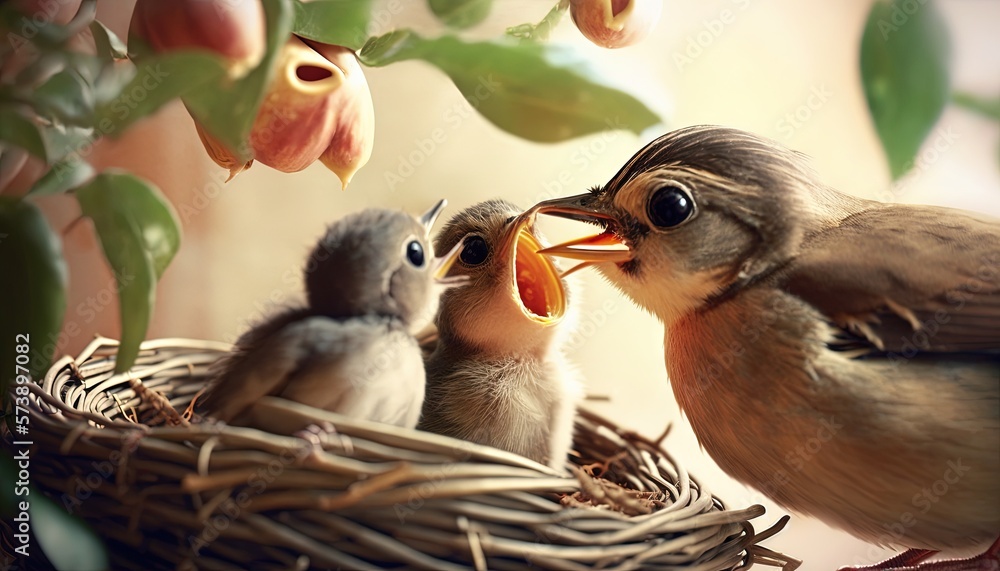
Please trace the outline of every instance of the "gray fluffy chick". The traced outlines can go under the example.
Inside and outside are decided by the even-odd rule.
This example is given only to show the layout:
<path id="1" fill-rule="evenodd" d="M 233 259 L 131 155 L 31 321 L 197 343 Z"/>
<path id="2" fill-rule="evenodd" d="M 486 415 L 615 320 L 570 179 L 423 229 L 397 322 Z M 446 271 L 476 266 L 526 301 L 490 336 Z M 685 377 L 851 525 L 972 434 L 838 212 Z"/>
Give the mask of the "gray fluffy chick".
<path id="1" fill-rule="evenodd" d="M 305 271 L 308 306 L 284 311 L 248 331 L 238 340 L 235 350 L 220 363 L 219 371 L 204 403 L 208 415 L 223 421 L 236 423 L 263 396 L 274 395 L 349 416 L 412 428 L 418 423 L 426 380 L 420 350 L 412 334 L 433 317 L 441 290 L 435 282 L 459 252 L 435 260 L 429 240 L 429 229 L 445 204 L 443 200 L 419 219 L 400 211 L 373 208 L 347 216 L 330 226 L 310 255 Z"/>

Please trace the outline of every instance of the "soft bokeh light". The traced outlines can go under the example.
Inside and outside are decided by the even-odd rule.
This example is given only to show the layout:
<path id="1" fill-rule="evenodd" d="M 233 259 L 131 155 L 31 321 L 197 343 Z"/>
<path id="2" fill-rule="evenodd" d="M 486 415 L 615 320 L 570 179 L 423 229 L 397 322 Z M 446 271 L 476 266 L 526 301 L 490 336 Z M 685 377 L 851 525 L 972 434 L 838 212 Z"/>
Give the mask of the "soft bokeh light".
<path id="1" fill-rule="evenodd" d="M 608 180 L 641 145 L 659 133 L 608 132 L 557 144 L 535 144 L 504 133 L 476 114 L 443 73 L 425 64 L 408 62 L 366 71 L 376 111 L 375 147 L 370 161 L 342 193 L 338 179 L 319 163 L 292 176 L 258 165 L 224 185 L 227 173 L 205 158 L 191 121 L 175 104 L 122 139 L 99 148 L 98 163 L 127 165 L 162 185 L 177 209 L 186 234 L 179 255 L 162 280 L 150 337 L 197 337 L 231 341 L 264 314 L 302 299 L 300 271 L 309 248 L 328 223 L 349 212 L 369 206 L 393 206 L 419 214 L 441 196 L 450 200 L 444 217 L 480 200 L 501 196 L 524 207 L 544 198 L 577 193 Z M 867 198 L 952 206 L 1000 216 L 1000 126 L 963 110 L 949 106 L 923 149 L 921 167 L 894 186 L 868 115 L 859 79 L 858 48 L 870 1 L 806 2 L 799 0 L 667 0 L 659 26 L 642 45 L 603 51 L 582 38 L 567 17 L 551 40 L 570 43 L 619 81 L 630 85 L 668 118 L 667 129 L 701 123 L 723 124 L 754 131 L 808 154 L 822 180 L 843 191 Z M 769 509 L 758 525 L 766 528 L 784 512 L 758 494 L 729 479 L 700 448 L 673 400 L 662 362 L 662 327 L 590 272 L 582 272 L 584 298 L 579 307 L 581 334 L 571 354 L 585 375 L 589 394 L 609 397 L 589 406 L 621 423 L 655 437 L 670 423 L 674 424 L 666 445 L 700 482 L 734 508 L 760 501 Z M 1000 3 L 993 0 L 940 1 L 952 34 L 954 87 L 985 96 L 1000 95 Z M 892 552 L 870 547 L 809 517 L 798 517 L 767 546 L 807 560 L 803 569 L 827 569 L 841 565 L 871 562 Z M 108 286 L 99 253 L 87 232 L 75 228 L 66 240 L 74 283 L 66 322 L 76 320 L 86 332 L 60 346 L 59 353 L 74 352 L 87 341 L 92 328 L 113 336 L 116 307 L 89 321 L 74 308 Z M 491 17 L 470 32 L 476 37 L 494 37 L 510 25 L 542 18 L 552 2 L 496 0 Z M 414 25 L 428 34 L 440 29 L 422 2 L 402 2 L 394 14 L 388 2 L 379 2 L 378 30 Z M 114 18 L 128 2 L 101 2 L 102 16 Z M 570 226 L 546 223 L 550 234 L 571 233 Z M 64 208 L 51 201 L 45 205 L 53 212 Z M 615 109 L 606 109 L 608 121 L 614 123 Z M 55 216 L 57 228 L 70 215 Z"/>

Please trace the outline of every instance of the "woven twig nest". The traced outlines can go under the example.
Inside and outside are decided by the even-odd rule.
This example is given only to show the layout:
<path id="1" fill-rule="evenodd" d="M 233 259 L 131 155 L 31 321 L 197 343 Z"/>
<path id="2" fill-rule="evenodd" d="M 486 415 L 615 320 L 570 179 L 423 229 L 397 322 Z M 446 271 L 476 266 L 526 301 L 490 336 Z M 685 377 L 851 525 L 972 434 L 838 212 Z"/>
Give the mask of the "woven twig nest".
<path id="1" fill-rule="evenodd" d="M 47 494 L 84 517 L 107 544 L 116 568 L 143 569 L 423 568 L 439 570 L 544 568 L 561 569 L 686 569 L 710 571 L 745 568 L 755 563 L 781 565 L 792 561 L 758 544 L 781 527 L 757 534 L 749 521 L 765 513 L 761 505 L 732 511 L 702 489 L 657 443 L 620 429 L 585 410 L 578 414 L 574 452 L 565 474 L 514 454 L 433 434 L 354 420 L 272 397 L 259 401 L 252 428 L 186 421 L 184 411 L 206 383 L 210 365 L 230 347 L 218 343 L 173 339 L 146 342 L 132 372 L 113 375 L 116 342 L 100 337 L 75 358 L 62 358 L 31 394 L 32 482 Z"/>

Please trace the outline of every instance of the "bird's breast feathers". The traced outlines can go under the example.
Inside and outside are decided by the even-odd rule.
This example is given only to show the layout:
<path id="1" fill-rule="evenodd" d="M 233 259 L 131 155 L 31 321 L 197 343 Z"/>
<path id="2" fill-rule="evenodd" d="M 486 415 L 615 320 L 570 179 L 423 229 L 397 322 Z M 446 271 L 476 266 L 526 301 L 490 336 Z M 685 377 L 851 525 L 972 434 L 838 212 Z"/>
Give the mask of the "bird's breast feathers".
<path id="1" fill-rule="evenodd" d="M 757 488 L 787 508 L 816 516 L 874 542 L 933 548 L 960 547 L 994 533 L 1000 524 L 995 508 L 983 509 L 984 503 L 1000 499 L 1000 361 L 986 357 L 971 363 L 930 363 L 916 358 L 893 364 L 884 359 L 854 359 L 828 348 L 834 330 L 817 310 L 796 297 L 773 288 L 757 288 L 705 312 L 680 320 L 665 333 L 666 365 L 677 400 L 689 418 L 700 442 L 727 473 Z M 973 469 L 951 484 L 948 503 L 919 500 L 923 489 L 934 485 L 958 459 Z M 885 537 L 879 522 L 892 522 L 908 511 L 917 514 L 905 538 Z"/>

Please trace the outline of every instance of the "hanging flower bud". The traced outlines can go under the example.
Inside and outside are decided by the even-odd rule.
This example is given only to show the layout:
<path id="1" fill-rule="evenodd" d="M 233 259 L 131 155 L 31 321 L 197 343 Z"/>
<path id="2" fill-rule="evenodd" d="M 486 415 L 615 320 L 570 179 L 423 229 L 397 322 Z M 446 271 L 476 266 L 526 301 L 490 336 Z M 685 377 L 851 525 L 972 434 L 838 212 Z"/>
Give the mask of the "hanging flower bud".
<path id="1" fill-rule="evenodd" d="M 200 139 L 207 153 L 212 160 L 221 167 L 229 170 L 230 175 L 226 182 L 233 179 L 236 175 L 252 166 L 253 159 L 244 162 L 238 159 L 236 155 L 206 131 L 199 122 L 195 120 L 196 129 Z"/>
<path id="2" fill-rule="evenodd" d="M 658 22 L 662 6 L 662 0 L 570 0 L 570 13 L 578 29 L 594 44 L 607 48 L 617 48 L 632 45 L 644 39 Z"/>
<path id="3" fill-rule="evenodd" d="M 371 155 L 374 138 L 374 109 L 370 91 L 361 67 L 352 51 L 344 47 L 312 42 L 308 42 L 310 46 L 342 71 L 344 78 L 344 84 L 330 96 L 334 113 L 334 131 L 327 147 L 320 158 L 324 165 L 337 175 L 345 189 L 355 173 L 366 164 Z"/>
<path id="4" fill-rule="evenodd" d="M 337 112 L 335 97 L 331 97 L 345 82 L 344 72 L 293 35 L 282 49 L 275 76 L 268 89 L 251 131 L 250 142 L 256 160 L 282 172 L 298 172 L 313 163 L 329 145 L 334 130 Z"/>
<path id="5" fill-rule="evenodd" d="M 235 78 L 241 76 L 261 62 L 265 49 L 264 16 L 260 0 L 138 0 L 133 13 L 129 33 L 145 40 L 154 51 L 161 52 L 184 49 L 208 49 L 231 60 L 230 71 Z"/>

